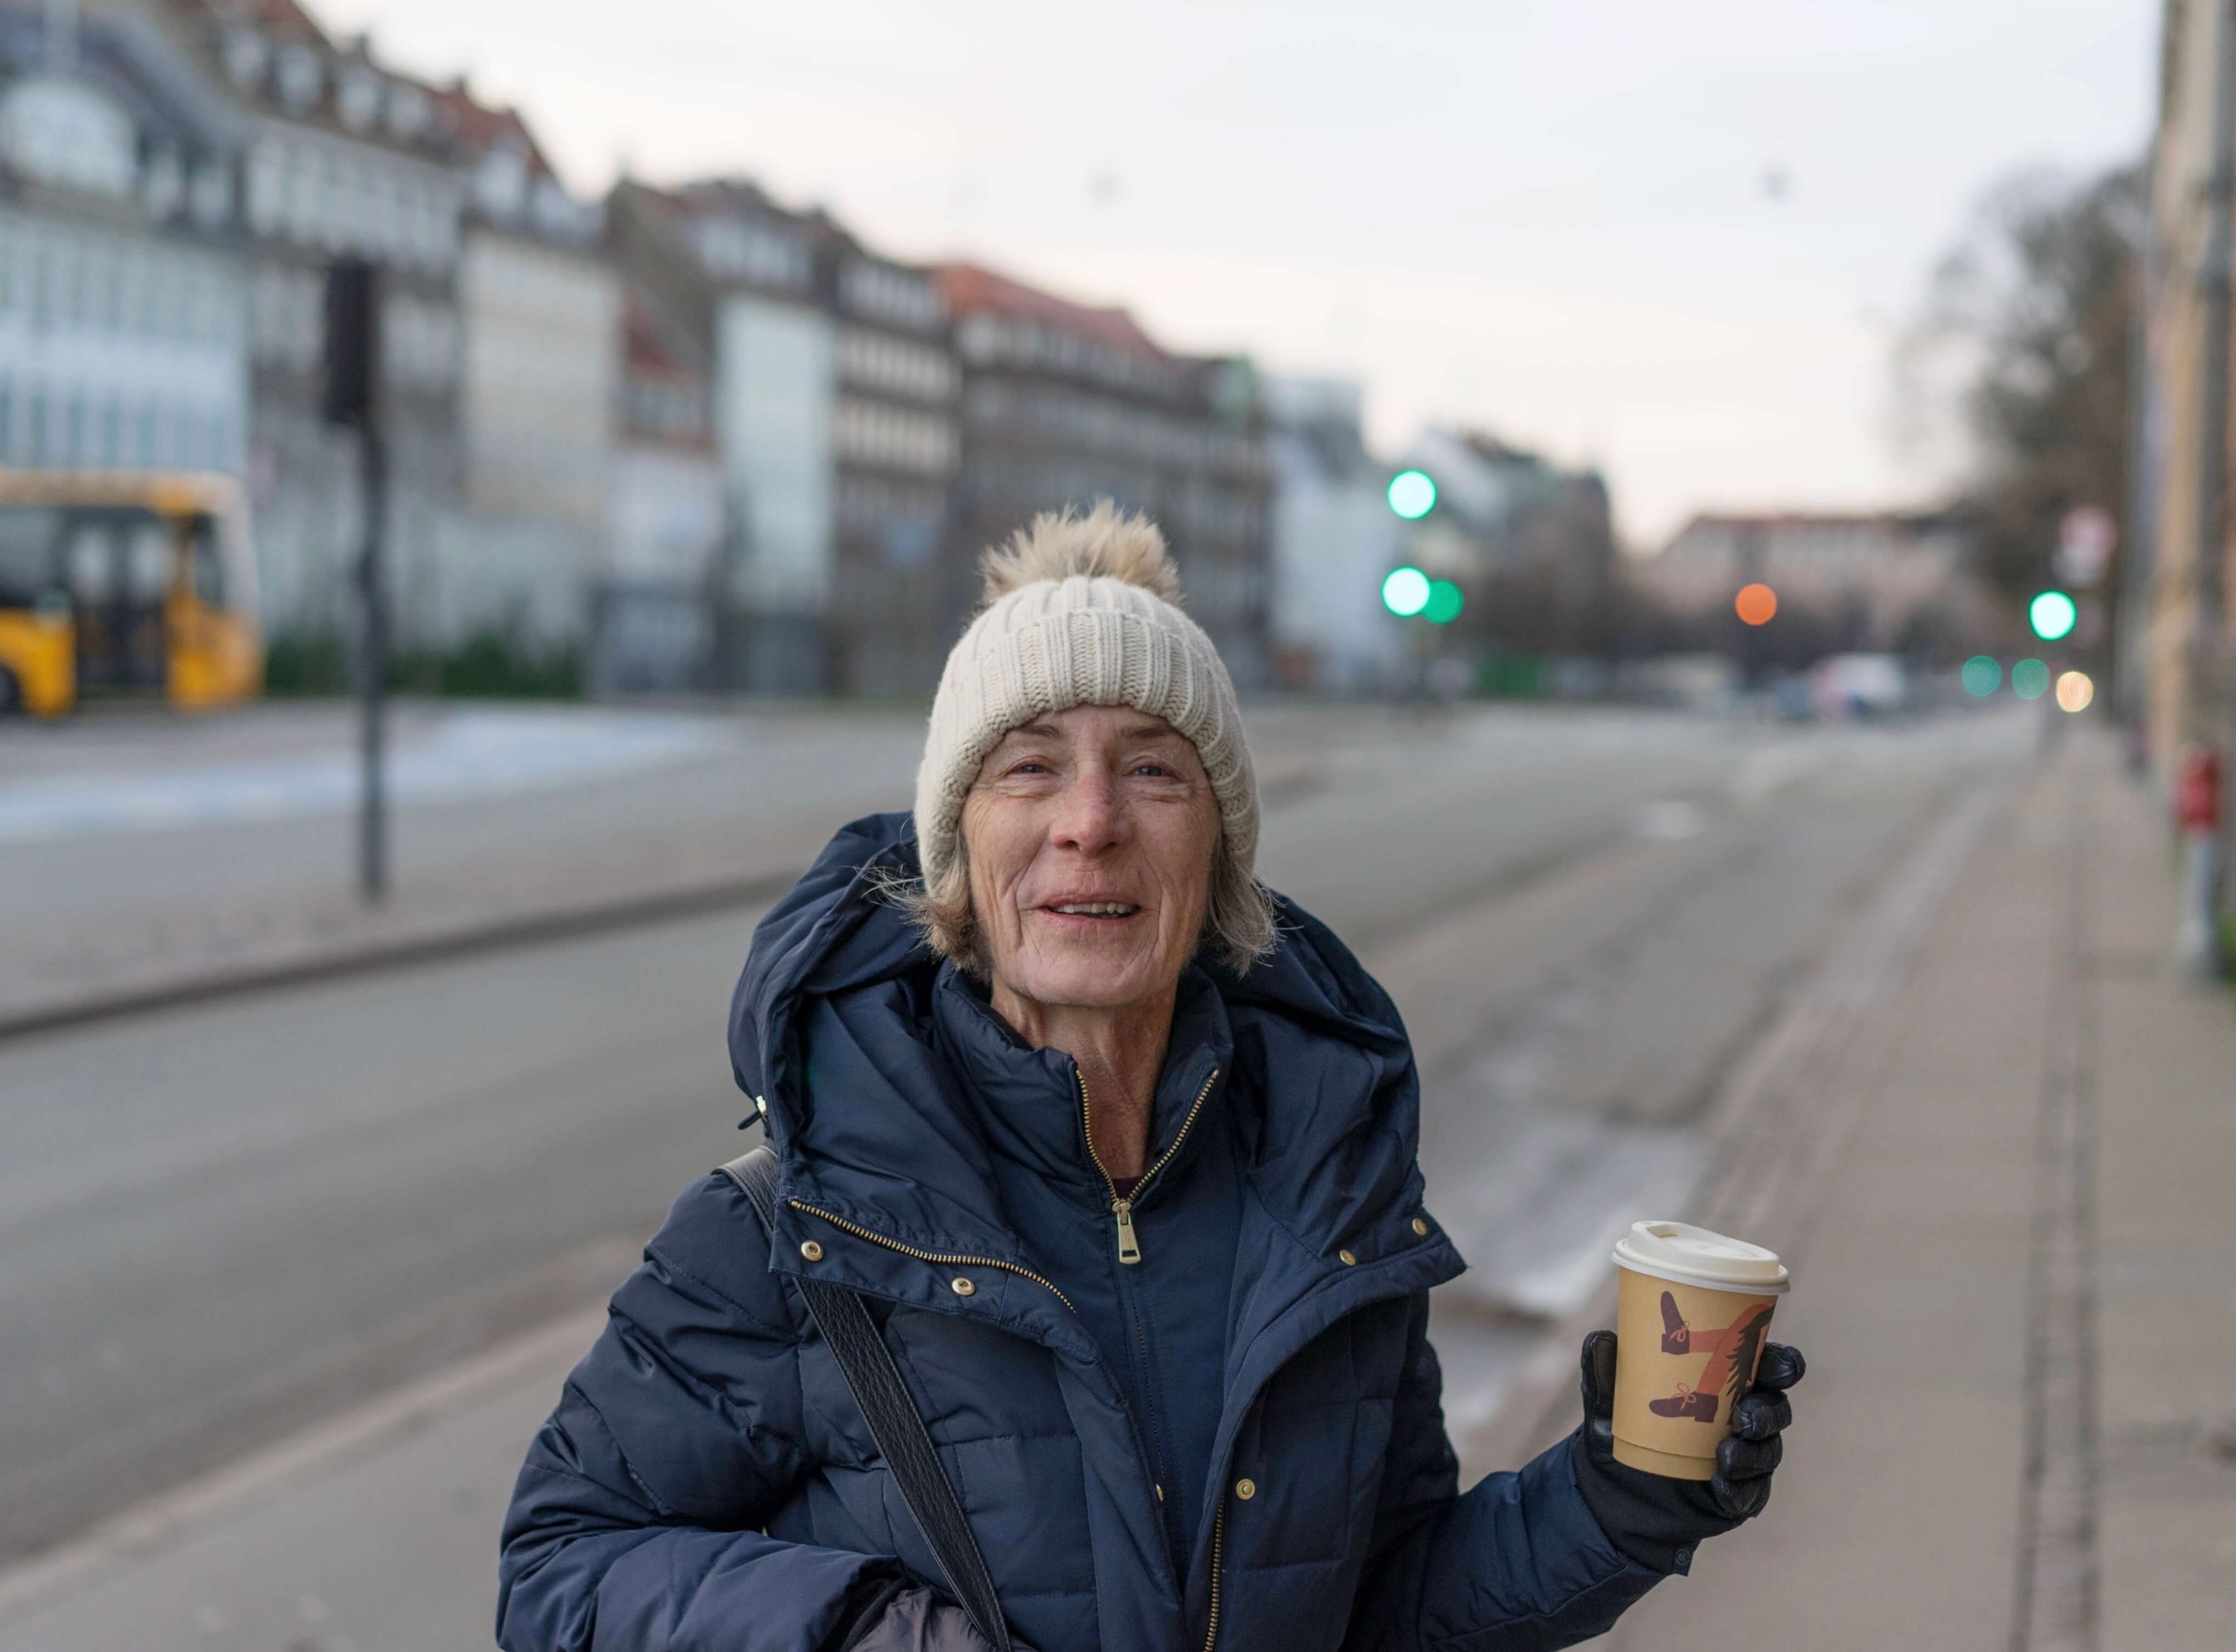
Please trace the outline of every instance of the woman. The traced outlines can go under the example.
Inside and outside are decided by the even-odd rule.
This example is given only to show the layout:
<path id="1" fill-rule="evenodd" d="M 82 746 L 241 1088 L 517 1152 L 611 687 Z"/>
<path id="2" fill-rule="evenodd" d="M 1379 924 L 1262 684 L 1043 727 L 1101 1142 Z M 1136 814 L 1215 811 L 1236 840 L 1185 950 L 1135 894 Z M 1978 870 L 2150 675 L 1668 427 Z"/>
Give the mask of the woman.
<path id="1" fill-rule="evenodd" d="M 950 657 L 934 705 L 913 813 L 855 822 L 759 927 L 733 1006 L 732 1061 L 780 1157 L 773 1233 L 731 1178 L 713 1175 L 685 1191 L 529 1452 L 504 1531 L 498 1640 L 511 1652 L 641 1648 L 712 1652 L 973 1652 L 986 1643 L 931 1583 L 942 1575 L 794 1282 L 845 1285 L 871 1304 L 991 1572 L 1011 1633 L 1041 1652 L 1553 1647 L 1594 1636 L 1708 1537 L 1761 1508 L 1800 1360 L 1773 1344 L 1714 1483 L 1666 1481 L 1614 1463 L 1607 1438 L 1614 1338 L 1586 1343 L 1584 1427 L 1533 1462 L 1459 1495 L 1427 1328 L 1428 1291 L 1463 1265 L 1421 1202 L 1415 1069 L 1397 1011 L 1339 941 L 1253 878 L 1259 802 L 1229 678 L 1205 633 L 1187 618 L 1156 528 L 1103 505 L 1084 518 L 1045 516 L 986 563 L 988 602 Z"/>

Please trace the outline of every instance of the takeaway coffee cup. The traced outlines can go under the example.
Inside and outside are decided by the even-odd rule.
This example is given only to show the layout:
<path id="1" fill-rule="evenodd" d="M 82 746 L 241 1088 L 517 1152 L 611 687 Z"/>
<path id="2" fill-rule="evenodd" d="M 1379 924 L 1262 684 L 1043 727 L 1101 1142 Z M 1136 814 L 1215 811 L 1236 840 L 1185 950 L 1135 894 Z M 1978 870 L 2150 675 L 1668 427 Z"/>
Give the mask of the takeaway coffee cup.
<path id="1" fill-rule="evenodd" d="M 1687 1223 L 1654 1220 L 1637 1223 L 1615 1247 L 1613 1258 L 1619 1267 L 1618 1360 L 1613 1420 L 1614 1453 L 1618 1462 L 1664 1477 L 1705 1481 L 1714 1475 L 1716 1446 L 1731 1432 L 1733 1406 L 1751 1386 L 1777 1299 L 1789 1288 L 1788 1272 L 1774 1252 Z"/>

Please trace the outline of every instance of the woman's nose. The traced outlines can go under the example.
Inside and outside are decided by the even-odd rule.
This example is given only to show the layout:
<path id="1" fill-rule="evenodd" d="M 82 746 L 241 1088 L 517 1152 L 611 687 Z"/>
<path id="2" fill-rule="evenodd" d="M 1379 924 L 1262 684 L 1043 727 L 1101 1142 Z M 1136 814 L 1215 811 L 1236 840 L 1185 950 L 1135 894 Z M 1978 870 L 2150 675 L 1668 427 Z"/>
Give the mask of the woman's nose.
<path id="1" fill-rule="evenodd" d="M 1059 803 L 1052 836 L 1058 846 L 1088 854 L 1095 853 L 1118 841 L 1123 825 L 1116 790 L 1108 775 L 1092 770 L 1079 773 L 1064 790 Z"/>

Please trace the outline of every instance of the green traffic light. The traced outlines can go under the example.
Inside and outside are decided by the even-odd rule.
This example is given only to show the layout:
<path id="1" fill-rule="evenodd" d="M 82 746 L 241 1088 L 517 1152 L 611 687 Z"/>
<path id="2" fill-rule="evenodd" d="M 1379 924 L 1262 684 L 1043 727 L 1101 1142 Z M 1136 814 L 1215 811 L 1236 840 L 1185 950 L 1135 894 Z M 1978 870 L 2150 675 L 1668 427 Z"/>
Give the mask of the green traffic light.
<path id="1" fill-rule="evenodd" d="M 2049 690 L 2051 685 L 2051 675 L 2048 665 L 2042 660 L 2029 658 L 2016 662 L 2009 672 L 2012 690 L 2020 698 L 2030 701 L 2038 698 Z"/>
<path id="2" fill-rule="evenodd" d="M 1428 597 L 1422 611 L 1423 617 L 1433 624 L 1449 624 L 1458 617 L 1463 608 L 1463 594 L 1460 587 L 1452 581 L 1439 579 L 1431 582 Z"/>
<path id="3" fill-rule="evenodd" d="M 2003 672 L 1999 661 L 1991 656 L 1976 655 L 1965 662 L 1961 673 L 1963 685 L 1967 692 L 1976 697 L 1983 698 L 1994 694 L 2000 686 L 2003 679 Z"/>
<path id="4" fill-rule="evenodd" d="M 1427 515 L 1436 504 L 1438 491 L 1433 480 L 1427 473 L 1418 469 L 1408 469 L 1399 473 L 1391 480 L 1387 492 L 1389 508 L 1398 516 L 1408 521 L 1417 521 Z"/>
<path id="5" fill-rule="evenodd" d="M 2046 641 L 2057 641 L 2068 636 L 2075 628 L 2078 616 L 2077 606 L 2073 598 L 2062 591 L 2052 589 L 2044 591 L 2033 597 L 2029 608 L 2029 623 L 2036 636 Z"/>
<path id="6" fill-rule="evenodd" d="M 1400 617 L 1411 617 L 1422 613 L 1431 601 L 1432 586 L 1427 576 L 1419 568 L 1401 566 L 1387 575 L 1382 586 L 1382 601 L 1391 613 Z"/>

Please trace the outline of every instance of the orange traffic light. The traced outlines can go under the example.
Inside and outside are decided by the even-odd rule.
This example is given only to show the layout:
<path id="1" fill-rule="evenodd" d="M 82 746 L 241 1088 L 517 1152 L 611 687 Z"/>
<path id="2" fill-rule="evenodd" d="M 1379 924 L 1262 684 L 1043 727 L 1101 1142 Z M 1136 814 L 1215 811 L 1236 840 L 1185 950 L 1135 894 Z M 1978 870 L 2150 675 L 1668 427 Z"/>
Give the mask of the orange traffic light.
<path id="1" fill-rule="evenodd" d="M 1776 613 L 1778 603 L 1774 592 L 1766 583 L 1752 582 L 1741 587 L 1736 596 L 1734 606 L 1738 616 L 1742 622 L 1751 626 L 1759 626 L 1768 623 Z"/>

